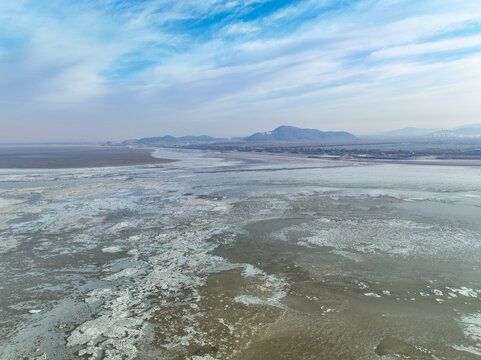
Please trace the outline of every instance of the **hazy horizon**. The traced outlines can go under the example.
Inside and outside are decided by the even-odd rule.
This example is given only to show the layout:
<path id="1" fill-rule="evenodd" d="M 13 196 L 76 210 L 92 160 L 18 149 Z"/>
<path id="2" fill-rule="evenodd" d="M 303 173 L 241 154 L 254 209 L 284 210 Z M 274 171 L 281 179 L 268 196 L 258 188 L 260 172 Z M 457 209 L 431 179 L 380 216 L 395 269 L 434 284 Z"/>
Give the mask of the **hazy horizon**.
<path id="1" fill-rule="evenodd" d="M 14 146 L 18 145 L 22 146 L 49 145 L 98 145 L 104 143 L 111 142 L 115 143 L 120 141 L 135 140 L 146 138 L 152 138 L 168 136 L 174 136 L 168 133 L 161 134 L 152 134 L 144 136 L 125 138 L 114 140 L 107 138 L 103 139 L 91 140 L 55 141 L 4 141 L 0 141 L 0 147 L 5 146 Z M 421 135 L 389 135 L 390 132 L 401 131 L 410 129 L 438 131 L 447 130 L 453 130 L 458 128 L 481 127 L 481 124 L 467 124 L 449 129 L 448 128 L 442 129 L 431 129 L 407 127 L 406 128 L 394 129 L 390 131 L 360 135 L 355 133 L 351 134 L 359 138 L 357 140 L 370 139 L 374 140 L 389 139 L 395 141 L 407 138 L 415 139 Z M 226 139 L 230 140 L 238 138 L 243 138 L 259 133 L 267 132 L 275 129 L 266 129 L 244 135 L 230 136 L 212 136 L 217 139 Z M 208 133 L 194 134 L 186 133 L 174 137 L 184 137 L 211 136 Z M 280 125 L 276 127 L 289 126 L 291 125 Z M 341 142 L 347 143 L 352 142 L 346 140 Z M 339 129 L 336 131 L 343 131 L 345 130 Z M 472 138 L 467 138 L 467 140 L 472 140 Z M 323 129 L 315 129 L 319 131 Z"/>
<path id="2" fill-rule="evenodd" d="M 231 1 L 211 0 L 200 3 L 191 0 L 170 2 L 106 1 L 79 3 L 72 1 L 40 3 L 30 1 L 0 2 L 0 143 L 37 142 L 61 142 L 119 140 L 153 136 L 209 135 L 216 137 L 244 136 L 286 125 L 330 131 L 346 131 L 361 136 L 407 127 L 432 128 L 448 128 L 480 122 L 481 109 L 478 104 L 481 93 L 481 3 L 477 1 L 384 1 L 364 0 L 347 2 L 302 0 L 294 1 L 247 0 Z"/>

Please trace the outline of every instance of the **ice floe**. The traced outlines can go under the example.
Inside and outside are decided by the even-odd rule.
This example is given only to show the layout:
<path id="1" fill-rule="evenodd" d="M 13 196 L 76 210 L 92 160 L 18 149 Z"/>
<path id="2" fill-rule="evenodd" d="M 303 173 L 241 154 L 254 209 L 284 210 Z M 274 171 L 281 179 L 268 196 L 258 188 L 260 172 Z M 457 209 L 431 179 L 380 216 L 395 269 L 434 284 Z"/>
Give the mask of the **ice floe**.
<path id="1" fill-rule="evenodd" d="M 102 248 L 102 252 L 107 253 L 118 253 L 123 251 L 122 247 L 118 246 L 112 246 L 108 247 Z"/>
<path id="2" fill-rule="evenodd" d="M 368 292 L 369 293 L 364 293 L 365 296 L 372 297 L 380 298 L 382 296 L 376 293 Z"/>
<path id="3" fill-rule="evenodd" d="M 471 297 L 476 298 L 481 292 L 480 290 L 470 288 L 463 286 L 459 288 L 445 287 L 453 293 L 452 298 L 453 297 L 457 296 L 454 293 L 458 294 L 459 295 L 467 297 Z"/>

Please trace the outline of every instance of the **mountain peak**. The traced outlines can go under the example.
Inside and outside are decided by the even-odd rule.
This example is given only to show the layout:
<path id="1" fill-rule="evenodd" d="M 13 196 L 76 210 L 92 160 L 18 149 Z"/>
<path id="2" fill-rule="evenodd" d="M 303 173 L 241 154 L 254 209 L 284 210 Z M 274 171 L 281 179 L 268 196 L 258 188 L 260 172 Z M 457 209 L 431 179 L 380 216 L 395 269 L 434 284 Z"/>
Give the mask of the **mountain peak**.
<path id="1" fill-rule="evenodd" d="M 355 136 L 347 132 L 337 132 L 329 131 L 325 132 L 315 129 L 298 128 L 293 126 L 284 125 L 278 127 L 271 131 L 267 131 L 262 133 L 256 133 L 244 139 L 248 142 L 333 142 L 351 140 L 357 139 Z"/>

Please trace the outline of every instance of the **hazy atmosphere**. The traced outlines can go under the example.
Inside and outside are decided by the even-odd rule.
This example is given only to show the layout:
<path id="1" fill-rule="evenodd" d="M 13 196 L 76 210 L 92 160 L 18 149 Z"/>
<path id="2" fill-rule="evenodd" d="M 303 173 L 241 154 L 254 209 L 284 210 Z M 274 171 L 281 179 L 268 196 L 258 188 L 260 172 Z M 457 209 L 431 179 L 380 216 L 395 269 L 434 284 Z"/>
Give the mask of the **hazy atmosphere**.
<path id="1" fill-rule="evenodd" d="M 0 142 L 76 141 L 117 140 L 147 136 L 180 135 L 245 136 L 257 131 L 265 131 L 283 124 L 327 130 L 346 130 L 358 135 L 369 134 L 410 126 L 439 128 L 479 122 L 481 89 L 481 1 L 404 1 L 400 0 L 320 1 L 219 0 L 141 1 L 4 1 L 0 2 Z"/>

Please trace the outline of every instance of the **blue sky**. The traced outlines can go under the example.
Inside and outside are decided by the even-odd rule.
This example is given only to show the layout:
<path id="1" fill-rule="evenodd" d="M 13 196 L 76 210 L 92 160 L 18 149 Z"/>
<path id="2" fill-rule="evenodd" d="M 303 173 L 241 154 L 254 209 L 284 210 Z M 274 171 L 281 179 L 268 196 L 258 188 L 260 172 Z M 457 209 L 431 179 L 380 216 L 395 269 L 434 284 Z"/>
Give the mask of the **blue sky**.
<path id="1" fill-rule="evenodd" d="M 239 136 L 270 129 L 282 124 L 330 130 L 346 130 L 362 135 L 409 126 L 424 127 L 449 127 L 481 121 L 481 1 L 410 0 L 290 0 L 280 1 L 258 0 L 154 0 L 44 1 L 0 0 L 0 141 L 70 141 L 120 139 L 159 135 L 209 134 L 216 136 Z"/>

